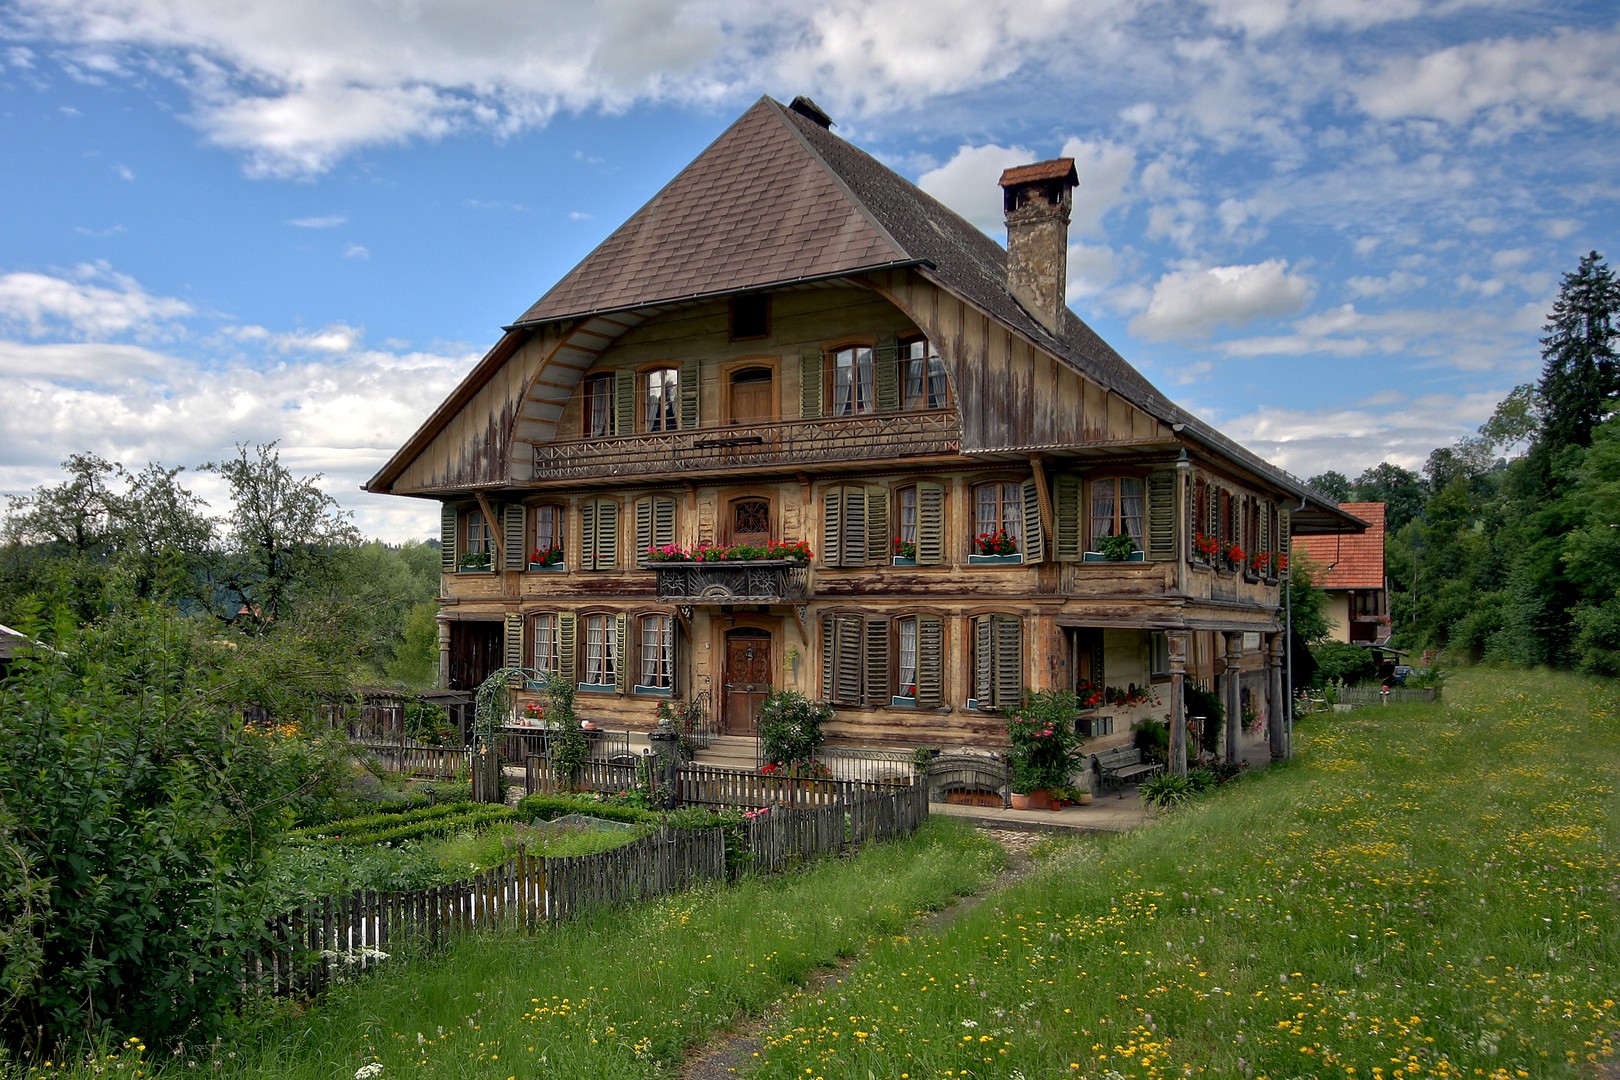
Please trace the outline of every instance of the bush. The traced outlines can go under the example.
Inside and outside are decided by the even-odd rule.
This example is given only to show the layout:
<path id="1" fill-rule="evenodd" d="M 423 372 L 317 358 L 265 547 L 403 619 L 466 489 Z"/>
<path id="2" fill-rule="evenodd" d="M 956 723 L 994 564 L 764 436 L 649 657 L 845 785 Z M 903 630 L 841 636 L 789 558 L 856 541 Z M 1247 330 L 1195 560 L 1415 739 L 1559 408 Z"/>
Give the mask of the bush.
<path id="1" fill-rule="evenodd" d="M 1169 734 L 1169 725 L 1153 717 L 1145 717 L 1136 721 L 1132 726 L 1134 746 L 1142 753 L 1144 760 L 1163 763 L 1168 761 Z"/>
<path id="2" fill-rule="evenodd" d="M 601 802 L 591 795 L 569 794 L 541 794 L 524 797 L 513 807 L 516 818 L 523 821 L 548 820 L 572 814 L 580 814 L 608 820 L 632 823 L 657 823 L 661 816 L 655 812 L 627 805 L 617 805 Z"/>
<path id="3" fill-rule="evenodd" d="M 1377 665 L 1371 650 L 1344 642 L 1326 642 L 1312 648 L 1311 652 L 1318 665 L 1314 685 L 1323 686 L 1336 679 L 1346 685 L 1353 685 L 1361 680 L 1376 677 Z"/>
<path id="4" fill-rule="evenodd" d="M 152 1042 L 205 1031 L 242 999 L 241 973 L 275 904 L 266 857 L 300 810 L 322 803 L 347 777 L 336 747 L 272 713 L 269 723 L 244 724 L 242 687 L 275 678 L 281 703 L 297 700 L 302 673 L 320 667 L 320 657 L 296 655 L 280 642 L 241 638 L 221 647 L 221 634 L 132 603 L 103 625 L 58 632 L 52 648 L 21 657 L 0 691 L 0 837 L 9 869 L 0 886 L 0 961 L 0 1038 L 13 1049 L 32 1052 L 64 1041 L 136 1034 Z"/>
<path id="5" fill-rule="evenodd" d="M 1195 685 L 1190 679 L 1184 683 L 1184 701 L 1188 717 L 1201 716 L 1210 721 L 1203 725 L 1200 742 L 1201 749 L 1204 754 L 1213 755 L 1219 751 L 1224 713 L 1224 708 L 1218 695 Z"/>
<path id="6" fill-rule="evenodd" d="M 1023 707 L 1008 719 L 1009 757 L 1012 774 L 1012 791 L 1026 793 L 1043 788 L 1049 790 L 1069 785 L 1069 775 L 1077 764 L 1082 740 L 1075 733 L 1075 718 L 1078 712 L 1078 701 L 1074 693 L 1066 690 L 1030 692 Z"/>
<path id="7" fill-rule="evenodd" d="M 759 734 L 762 756 L 767 763 L 779 763 L 791 766 L 812 761 L 823 740 L 822 727 L 834 714 L 832 707 L 824 702 L 813 702 L 797 691 L 772 689 L 761 703 L 759 717 Z"/>
<path id="8" fill-rule="evenodd" d="M 1165 809 L 1172 809 L 1189 803 L 1201 790 L 1186 776 L 1168 773 L 1162 773 L 1143 782 L 1140 786 L 1140 795 L 1145 805 Z"/>

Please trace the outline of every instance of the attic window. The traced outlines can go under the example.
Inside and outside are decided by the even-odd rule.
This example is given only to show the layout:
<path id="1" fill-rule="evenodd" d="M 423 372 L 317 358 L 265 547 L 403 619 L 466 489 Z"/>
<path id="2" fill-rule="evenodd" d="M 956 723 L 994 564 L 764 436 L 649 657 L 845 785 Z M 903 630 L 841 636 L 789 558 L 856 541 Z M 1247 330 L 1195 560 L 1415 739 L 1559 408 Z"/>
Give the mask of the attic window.
<path id="1" fill-rule="evenodd" d="M 834 124 L 829 115 L 810 98 L 801 95 L 794 98 L 789 107 L 793 111 L 825 129 L 829 129 Z"/>
<path id="2" fill-rule="evenodd" d="M 770 331 L 770 299 L 767 294 L 756 293 L 734 296 L 730 303 L 730 339 L 735 340 L 762 338 L 768 336 Z"/>

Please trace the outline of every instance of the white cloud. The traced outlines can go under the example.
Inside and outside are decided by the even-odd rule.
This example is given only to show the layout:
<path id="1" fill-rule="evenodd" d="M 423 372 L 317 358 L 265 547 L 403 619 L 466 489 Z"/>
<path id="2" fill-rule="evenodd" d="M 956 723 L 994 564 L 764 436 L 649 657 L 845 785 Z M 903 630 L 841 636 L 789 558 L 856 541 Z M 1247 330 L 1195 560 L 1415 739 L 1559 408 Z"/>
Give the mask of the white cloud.
<path id="1" fill-rule="evenodd" d="M 1259 319 L 1289 315 L 1303 308 L 1313 289 L 1312 281 L 1300 274 L 1289 272 L 1287 261 L 1274 259 L 1258 264 L 1181 270 L 1163 275 L 1154 286 L 1147 308 L 1129 322 L 1130 331 L 1150 341 L 1204 337 L 1220 326 L 1237 326 Z"/>
<path id="2" fill-rule="evenodd" d="M 1082 236 L 1101 235 L 1103 218 L 1108 212 L 1125 203 L 1136 166 L 1136 153 L 1131 147 L 1113 142 L 1070 138 L 1064 144 L 1058 156 L 1074 158 L 1076 167 L 1078 185 L 1073 194 L 1072 231 Z"/>
<path id="3" fill-rule="evenodd" d="M 114 174 L 121 180 L 128 182 L 135 180 L 135 174 L 131 168 L 123 164 L 118 164 L 112 167 Z"/>
<path id="4" fill-rule="evenodd" d="M 1118 257 L 1112 248 L 1102 245 L 1091 246 L 1078 244 L 1069 244 L 1068 251 L 1067 295 L 1071 303 L 1077 298 L 1093 295 L 1100 292 L 1113 283 L 1117 273 Z"/>
<path id="5" fill-rule="evenodd" d="M 369 259 L 370 255 L 369 249 L 361 245 L 352 242 L 345 245 L 343 252 L 343 258 L 352 259 L 364 260 Z"/>
<path id="6" fill-rule="evenodd" d="M 1004 169 L 1038 160 L 1034 152 L 1022 147 L 990 144 L 978 146 L 961 145 L 949 161 L 921 175 L 917 181 L 918 186 L 957 212 L 982 231 L 993 236 L 1003 236 L 1005 232 L 1002 190 L 997 183 Z"/>
<path id="7" fill-rule="evenodd" d="M 323 216 L 313 216 L 289 219 L 288 224 L 299 228 L 316 229 L 323 229 L 336 227 L 345 224 L 349 219 L 344 215 L 325 215 Z"/>
<path id="8" fill-rule="evenodd" d="M 111 271 L 105 264 L 82 264 L 63 276 L 22 271 L 0 275 L 0 328 L 33 336 L 60 335 L 80 340 L 103 339 L 130 333 L 143 337 L 171 331 L 173 321 L 192 314 L 192 306 L 184 300 L 150 295 L 131 278 Z"/>
<path id="9" fill-rule="evenodd" d="M 1429 118 L 1456 125 L 1479 122 L 1501 134 L 1533 125 L 1546 113 L 1566 113 L 1589 121 L 1606 122 L 1620 116 L 1620 70 L 1613 61 L 1620 48 L 1620 30 L 1595 31 L 1566 29 L 1538 39 L 1503 38 L 1461 44 L 1416 57 L 1397 57 L 1352 87 L 1358 102 L 1369 114 L 1380 119 Z"/>
<path id="10" fill-rule="evenodd" d="M 1354 276 L 1345 281 L 1352 294 L 1361 297 L 1381 296 L 1392 293 L 1409 293 L 1424 286 L 1427 282 L 1424 277 L 1401 270 L 1396 270 L 1384 276 Z"/>

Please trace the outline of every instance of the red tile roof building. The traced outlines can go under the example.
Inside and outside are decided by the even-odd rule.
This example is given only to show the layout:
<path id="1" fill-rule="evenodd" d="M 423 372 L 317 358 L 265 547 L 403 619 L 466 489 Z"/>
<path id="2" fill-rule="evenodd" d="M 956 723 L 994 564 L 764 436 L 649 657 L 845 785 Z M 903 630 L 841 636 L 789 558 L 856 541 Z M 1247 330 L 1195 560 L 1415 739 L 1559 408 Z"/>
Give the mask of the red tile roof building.
<path id="1" fill-rule="evenodd" d="M 1344 502 L 1340 508 L 1369 524 L 1366 532 L 1295 536 L 1292 549 L 1294 560 L 1307 560 L 1314 565 L 1313 577 L 1317 585 L 1329 594 L 1328 614 L 1335 640 L 1355 642 L 1383 642 L 1389 635 L 1385 558 L 1385 504 L 1377 502 Z"/>

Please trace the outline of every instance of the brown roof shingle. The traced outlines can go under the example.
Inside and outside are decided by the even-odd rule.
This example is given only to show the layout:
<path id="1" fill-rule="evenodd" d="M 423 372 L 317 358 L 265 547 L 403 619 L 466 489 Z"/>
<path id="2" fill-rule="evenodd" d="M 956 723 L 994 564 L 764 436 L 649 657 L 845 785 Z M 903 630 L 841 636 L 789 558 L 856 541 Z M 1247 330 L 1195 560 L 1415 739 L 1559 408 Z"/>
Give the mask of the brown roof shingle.
<path id="1" fill-rule="evenodd" d="M 1368 524 L 1367 530 L 1360 534 L 1352 533 L 1295 537 L 1293 543 L 1296 554 L 1303 552 L 1313 562 L 1328 569 L 1318 587 L 1334 590 L 1358 590 L 1385 588 L 1385 504 L 1378 502 L 1360 503 L 1345 502 L 1340 507 Z"/>

